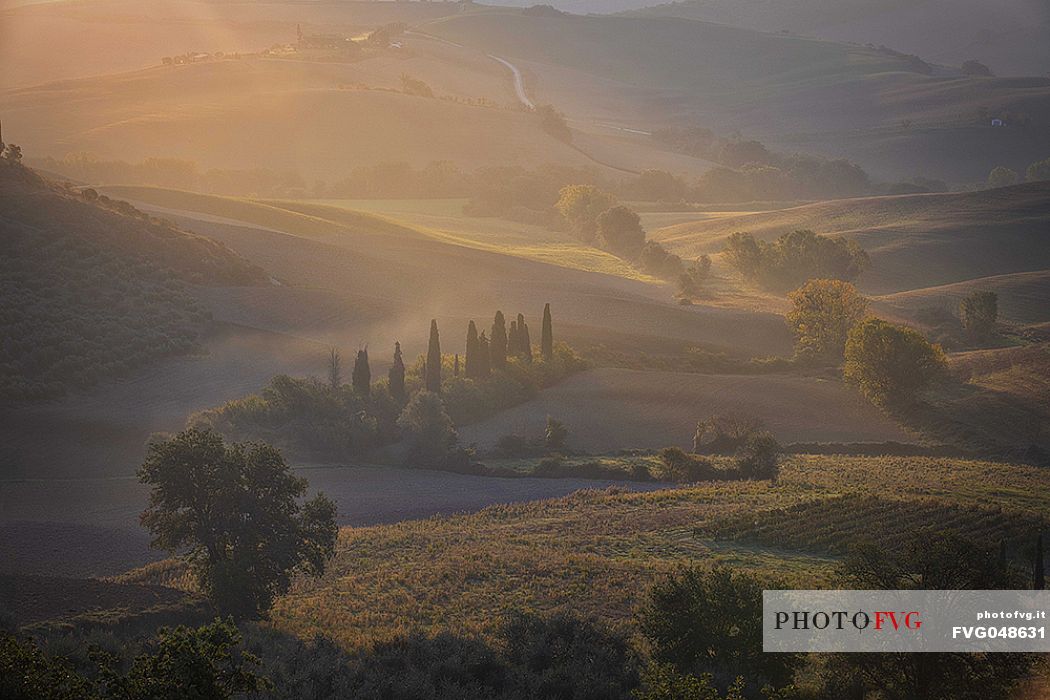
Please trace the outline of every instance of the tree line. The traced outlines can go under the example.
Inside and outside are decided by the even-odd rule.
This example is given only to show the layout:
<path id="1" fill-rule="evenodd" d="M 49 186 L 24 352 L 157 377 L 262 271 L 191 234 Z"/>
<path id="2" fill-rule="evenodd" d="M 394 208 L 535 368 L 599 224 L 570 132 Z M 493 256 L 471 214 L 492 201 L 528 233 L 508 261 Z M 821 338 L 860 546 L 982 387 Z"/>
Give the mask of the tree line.
<path id="1" fill-rule="evenodd" d="M 538 346 L 533 344 L 531 327 L 522 313 L 509 322 L 501 310 L 496 312 L 490 327 L 479 332 L 476 320 L 468 322 L 464 354 L 444 352 L 437 320 L 431 320 L 426 352 L 410 365 L 406 364 L 400 342 L 396 342 L 387 376 L 376 378 L 372 370 L 368 348 L 359 349 L 354 357 L 349 384 L 344 383 L 342 355 L 335 347 L 328 352 L 325 382 L 315 378 L 274 377 L 260 394 L 233 401 L 190 417 L 190 426 L 207 427 L 236 440 L 264 440 L 305 458 L 337 459 L 400 442 L 408 448 L 403 460 L 413 466 L 465 470 L 472 463 L 472 453 L 459 444 L 455 426 L 483 419 L 497 411 L 530 399 L 536 392 L 587 366 L 568 345 L 556 341 L 549 303 L 543 309 Z"/>

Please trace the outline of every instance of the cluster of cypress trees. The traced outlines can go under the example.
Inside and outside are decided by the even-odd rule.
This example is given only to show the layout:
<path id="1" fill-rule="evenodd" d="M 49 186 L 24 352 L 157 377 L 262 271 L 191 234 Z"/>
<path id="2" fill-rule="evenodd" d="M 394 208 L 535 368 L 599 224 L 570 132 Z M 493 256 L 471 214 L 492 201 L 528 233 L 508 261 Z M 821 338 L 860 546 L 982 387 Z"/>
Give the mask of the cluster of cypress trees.
<path id="1" fill-rule="evenodd" d="M 516 320 L 512 321 L 508 331 L 505 318 L 502 311 L 497 311 L 488 338 L 483 330 L 479 335 L 474 320 L 470 321 L 467 332 L 465 374 L 466 378 L 483 378 L 489 376 L 492 370 L 505 368 L 509 357 L 518 357 L 527 363 L 533 362 L 533 351 L 528 324 L 522 314 L 518 314 Z M 546 304 L 544 309 L 541 336 L 541 355 L 546 362 L 553 357 L 553 337 L 550 305 Z"/>
<path id="2" fill-rule="evenodd" d="M 485 331 L 478 332 L 476 322 L 471 320 L 468 325 L 464 363 L 464 377 L 478 379 L 490 376 L 493 370 L 505 369 L 509 357 L 518 357 L 528 364 L 533 362 L 533 351 L 528 324 L 520 312 L 508 328 L 502 311 L 497 311 L 488 336 Z M 424 365 L 424 386 L 427 391 L 440 394 L 442 379 L 442 358 L 439 329 L 436 320 L 431 320 L 428 349 Z M 392 396 L 400 402 L 406 401 L 405 375 L 406 371 L 400 344 L 395 342 L 393 363 L 388 373 L 389 389 Z M 355 393 L 365 398 L 370 396 L 371 375 L 367 348 L 358 351 L 352 374 L 352 385 Z M 553 358 L 553 335 L 550 303 L 544 307 L 541 331 L 540 355 L 546 362 Z M 333 348 L 331 353 L 329 372 L 331 381 L 335 387 L 339 382 L 339 355 Z M 456 354 L 454 364 L 454 376 L 460 375 L 460 356 Z"/>

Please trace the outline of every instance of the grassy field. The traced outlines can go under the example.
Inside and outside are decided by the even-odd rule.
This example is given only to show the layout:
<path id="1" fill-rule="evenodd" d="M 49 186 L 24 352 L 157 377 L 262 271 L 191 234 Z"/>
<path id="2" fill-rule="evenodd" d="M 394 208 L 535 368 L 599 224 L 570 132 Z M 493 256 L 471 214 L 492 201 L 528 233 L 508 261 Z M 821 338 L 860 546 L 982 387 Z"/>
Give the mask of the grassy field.
<path id="1" fill-rule="evenodd" d="M 682 256 L 721 250 L 727 237 L 737 231 L 747 231 L 766 241 L 795 229 L 811 229 L 824 235 L 842 235 L 856 240 L 871 255 L 872 267 L 857 280 L 862 291 L 875 294 L 889 294 L 1020 272 L 1036 272 L 1050 268 L 1044 232 L 1050 213 L 1050 184 L 1036 183 L 972 193 L 879 197 L 818 203 L 784 210 L 708 220 L 660 229 L 655 236 Z M 1012 304 L 1007 295 L 1010 286 L 1004 287 L 1005 305 Z"/>
<path id="2" fill-rule="evenodd" d="M 273 625 L 305 638 L 321 632 L 351 647 L 412 630 L 489 634 L 511 608 L 547 612 L 559 610 L 595 615 L 626 627 L 648 584 L 663 574 L 683 565 L 724 563 L 800 586 L 831 584 L 842 550 L 819 552 L 821 538 L 838 531 L 845 541 L 859 541 L 866 533 L 851 527 L 847 502 L 870 503 L 877 493 L 884 513 L 909 516 L 883 518 L 873 536 L 898 539 L 913 534 L 916 525 L 963 526 L 981 542 L 1010 533 L 1010 554 L 1023 555 L 1027 534 L 1050 514 L 1050 476 L 1043 470 L 996 463 L 924 458 L 865 458 L 794 456 L 787 461 L 777 487 L 755 482 L 712 483 L 648 493 L 631 493 L 616 489 L 581 492 L 559 500 L 489 508 L 478 513 L 342 531 L 335 561 L 321 581 L 301 581 L 274 609 Z M 774 546 L 739 528 L 746 515 L 759 525 L 774 521 L 791 508 L 795 534 Z M 124 577 L 126 582 L 180 582 L 179 570 L 161 564 Z"/>
<path id="3" fill-rule="evenodd" d="M 502 435 L 516 434 L 534 438 L 542 436 L 547 415 L 563 421 L 570 431 L 569 446 L 598 453 L 626 449 L 657 449 L 668 446 L 690 447 L 697 422 L 718 414 L 744 415 L 762 420 L 780 442 L 857 442 L 910 441 L 914 438 L 837 381 L 779 375 L 757 376 L 733 376 L 605 369 L 596 369 L 580 375 L 544 392 L 533 401 L 503 412 L 487 421 L 462 429 L 462 439 L 490 448 Z"/>

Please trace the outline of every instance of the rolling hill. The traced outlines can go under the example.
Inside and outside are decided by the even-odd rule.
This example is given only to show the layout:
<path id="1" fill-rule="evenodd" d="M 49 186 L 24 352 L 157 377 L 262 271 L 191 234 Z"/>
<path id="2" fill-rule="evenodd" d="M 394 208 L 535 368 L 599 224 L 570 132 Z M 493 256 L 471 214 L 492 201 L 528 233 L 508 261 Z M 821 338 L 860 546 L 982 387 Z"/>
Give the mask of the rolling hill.
<path id="1" fill-rule="evenodd" d="M 1050 183 L 1043 182 L 971 193 L 916 195 L 823 202 L 784 210 L 716 218 L 659 229 L 654 235 L 681 255 L 720 252 L 726 237 L 737 231 L 746 231 L 767 241 L 795 229 L 810 229 L 826 235 L 843 235 L 856 240 L 870 254 L 873 266 L 858 279 L 859 288 L 871 294 L 891 294 L 1017 273 L 1036 273 L 1050 268 L 1050 248 L 1047 237 L 1050 230 Z M 1006 284 L 1002 286 L 1005 306 L 1012 309 L 1033 294 L 1031 283 L 1038 285 L 1038 276 L 1022 277 L 1028 284 Z M 1003 284 L 1002 279 L 988 282 L 992 287 Z M 1016 291 L 1019 296 L 1016 303 L 1009 298 Z"/>
<path id="2" fill-rule="evenodd" d="M 555 103 L 573 118 L 609 121 L 647 131 L 666 124 L 706 126 L 724 134 L 742 132 L 785 149 L 853 159 L 880 177 L 936 176 L 953 181 L 983 180 L 992 167 L 1003 164 L 1022 169 L 1050 149 L 1046 126 L 1050 121 L 1050 78 L 973 78 L 887 50 L 669 17 L 625 16 L 524 16 L 519 10 L 450 16 L 422 25 L 430 34 L 516 60 L 526 72 L 540 101 Z M 991 130 L 990 117 L 1008 113 L 1026 116 L 1006 129 Z"/>
<path id="3" fill-rule="evenodd" d="M 966 60 L 977 59 L 989 64 L 997 73 L 1011 75 L 1044 75 L 1050 65 L 1050 49 L 1041 38 L 1050 28 L 1050 8 L 1037 0 L 1012 0 L 993 4 L 970 0 L 847 0 L 831 3 L 814 0 L 794 0 L 771 2 L 760 0 L 685 0 L 631 11 L 631 15 L 669 17 L 708 21 L 769 32 L 784 31 L 827 39 L 862 44 L 880 44 L 936 62 L 960 65 Z"/>
<path id="4" fill-rule="evenodd" d="M 599 453 L 628 449 L 659 449 L 670 446 L 690 448 L 697 422 L 715 415 L 745 415 L 762 421 L 781 443 L 914 441 L 913 437 L 838 381 L 792 376 L 736 376 L 626 370 L 605 368 L 586 372 L 540 394 L 535 400 L 508 410 L 488 420 L 461 430 L 463 440 L 489 450 L 504 435 L 520 435 L 534 440 L 542 436 L 548 415 L 564 422 L 569 430 L 569 445 L 575 449 Z M 807 406 L 805 412 L 792 411 L 792 406 Z"/>
<path id="5" fill-rule="evenodd" d="M 190 285 L 257 285 L 267 282 L 265 273 L 222 245 L 149 217 L 124 203 L 98 196 L 92 189 L 81 194 L 46 181 L 30 169 L 0 161 L 0 282 L 6 306 L 0 322 L 4 342 L 0 346 L 0 397 L 9 400 L 54 397 L 127 372 L 165 356 L 195 350 L 208 328 L 208 315 Z"/>

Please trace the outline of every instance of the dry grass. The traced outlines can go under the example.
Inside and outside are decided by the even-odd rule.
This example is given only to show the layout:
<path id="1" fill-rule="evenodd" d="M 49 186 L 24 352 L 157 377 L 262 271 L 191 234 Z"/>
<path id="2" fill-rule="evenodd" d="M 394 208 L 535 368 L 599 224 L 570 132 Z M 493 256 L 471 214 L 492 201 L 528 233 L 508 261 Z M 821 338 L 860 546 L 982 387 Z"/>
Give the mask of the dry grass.
<path id="1" fill-rule="evenodd" d="M 617 490 L 579 492 L 563 499 L 489 508 L 475 514 L 342 530 L 334 563 L 321 580 L 298 582 L 291 593 L 278 601 L 272 624 L 304 638 L 322 632 L 351 647 L 403 632 L 447 630 L 486 634 L 493 630 L 501 613 L 514 608 L 541 611 L 569 610 L 627 624 L 651 581 L 682 565 L 723 563 L 777 577 L 794 586 L 831 584 L 838 559 L 796 550 L 723 541 L 702 533 L 742 516 L 848 494 L 886 494 L 912 505 L 962 513 L 970 506 L 997 509 L 1010 522 L 1050 515 L 1050 476 L 1044 471 L 998 463 L 926 458 L 853 458 L 830 456 L 794 456 L 785 463 L 779 487 L 757 482 L 710 483 L 643 494 Z M 911 520 L 881 524 L 895 538 L 909 533 Z M 125 581 L 160 580 L 146 569 Z"/>

